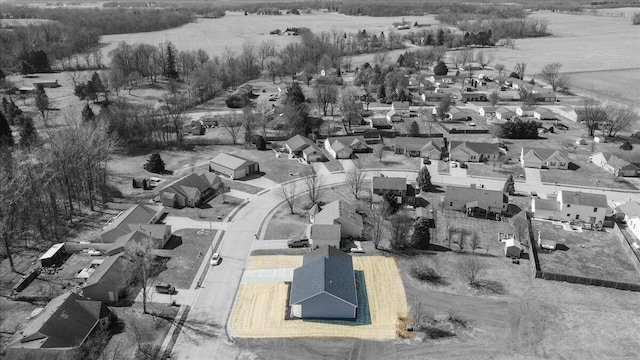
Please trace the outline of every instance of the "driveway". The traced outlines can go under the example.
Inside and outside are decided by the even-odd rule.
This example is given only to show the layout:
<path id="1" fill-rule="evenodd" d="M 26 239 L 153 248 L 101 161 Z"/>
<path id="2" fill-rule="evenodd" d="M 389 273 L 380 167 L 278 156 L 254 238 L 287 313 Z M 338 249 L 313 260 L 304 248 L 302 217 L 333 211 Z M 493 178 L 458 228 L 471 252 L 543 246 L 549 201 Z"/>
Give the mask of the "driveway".
<path id="1" fill-rule="evenodd" d="M 525 166 L 526 183 L 528 184 L 532 184 L 537 185 L 542 183 L 541 179 L 540 170 L 536 168 L 526 168 Z"/>
<path id="2" fill-rule="evenodd" d="M 313 162 L 312 165 L 316 172 L 319 174 L 323 175 L 324 177 L 328 176 L 332 175 L 331 174 L 325 165 L 321 162 Z"/>
<path id="3" fill-rule="evenodd" d="M 248 180 L 244 180 L 241 182 L 251 185 L 262 188 L 270 188 L 279 184 L 263 176 L 260 177 Z"/>
<path id="4" fill-rule="evenodd" d="M 287 243 L 289 239 L 283 239 L 281 240 L 264 240 L 254 241 L 252 245 L 252 250 L 262 250 L 281 249 L 285 249 L 289 248 Z"/>
<path id="5" fill-rule="evenodd" d="M 228 224 L 222 222 L 218 222 L 200 221 L 185 217 L 173 216 L 165 216 L 164 223 L 171 226 L 172 233 L 182 229 L 208 229 L 223 230 L 227 228 Z"/>
<path id="6" fill-rule="evenodd" d="M 356 166 L 353 160 L 347 159 L 342 159 L 338 161 L 342 162 L 341 163 L 346 174 L 347 173 L 348 173 L 350 169 L 356 169 Z"/>
<path id="7" fill-rule="evenodd" d="M 463 168 L 460 168 L 459 166 L 457 167 L 450 167 L 450 175 L 454 177 L 467 177 L 467 169 Z"/>

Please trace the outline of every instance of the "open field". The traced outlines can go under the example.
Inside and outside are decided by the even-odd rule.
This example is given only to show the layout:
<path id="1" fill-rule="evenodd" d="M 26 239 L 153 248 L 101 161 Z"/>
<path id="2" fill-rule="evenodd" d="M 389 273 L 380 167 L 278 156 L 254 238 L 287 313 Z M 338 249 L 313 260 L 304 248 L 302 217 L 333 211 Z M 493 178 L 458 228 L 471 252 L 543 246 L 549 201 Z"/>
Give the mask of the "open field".
<path id="1" fill-rule="evenodd" d="M 607 232 L 585 230 L 581 233 L 563 230 L 561 226 L 547 221 L 532 220 L 533 232 L 536 236 L 539 230 L 544 238 L 558 241 L 558 249 L 552 252 L 548 252 L 540 250 L 538 254 L 541 269 L 548 272 L 606 280 L 640 284 L 640 276 L 633 265 L 630 258 L 624 251 L 612 231 L 607 228 Z"/>
<path id="2" fill-rule="evenodd" d="M 330 31 L 334 29 L 349 32 L 355 32 L 364 29 L 368 32 L 377 33 L 390 31 L 392 22 L 399 22 L 403 19 L 412 23 L 417 21 L 422 24 L 437 24 L 433 16 L 379 17 L 371 17 L 363 16 L 357 17 L 334 13 L 314 12 L 310 14 L 296 15 L 257 15 L 253 14 L 245 16 L 240 12 L 229 12 L 223 18 L 215 19 L 206 19 L 200 18 L 194 23 L 187 24 L 179 28 L 155 32 L 128 34 L 108 35 L 101 37 L 100 43 L 105 45 L 102 51 L 106 54 L 117 46 L 119 42 L 123 41 L 130 44 L 143 43 L 155 45 L 168 41 L 174 42 L 178 50 L 194 50 L 201 48 L 213 56 L 220 56 L 228 49 L 237 53 L 241 51 L 243 43 L 249 41 L 257 45 L 264 41 L 272 41 L 281 48 L 294 41 L 299 41 L 299 37 L 280 35 L 269 35 L 270 30 L 279 29 L 284 30 L 288 27 L 309 27 L 313 32 Z"/>
<path id="3" fill-rule="evenodd" d="M 640 68 L 634 69 L 625 69 L 605 71 L 580 72 L 567 74 L 569 75 L 572 91 L 601 100 L 607 100 L 633 107 L 637 106 L 637 100 L 640 96 L 640 89 L 637 85 L 640 81 Z M 640 124 L 636 124 L 634 130 L 640 130 Z"/>
<path id="4" fill-rule="evenodd" d="M 284 283 L 246 284 L 241 286 L 236 306 L 232 314 L 231 329 L 233 336 L 243 338 L 334 338 L 338 337 L 376 339 L 393 339 L 397 337 L 396 330 L 398 317 L 407 315 L 408 311 L 404 290 L 395 260 L 389 257 L 360 256 L 353 258 L 354 270 L 362 276 L 358 291 L 359 305 L 359 316 L 356 322 L 333 320 L 285 320 L 286 304 L 289 286 Z M 368 300 L 368 304 L 359 303 L 363 300 Z"/>

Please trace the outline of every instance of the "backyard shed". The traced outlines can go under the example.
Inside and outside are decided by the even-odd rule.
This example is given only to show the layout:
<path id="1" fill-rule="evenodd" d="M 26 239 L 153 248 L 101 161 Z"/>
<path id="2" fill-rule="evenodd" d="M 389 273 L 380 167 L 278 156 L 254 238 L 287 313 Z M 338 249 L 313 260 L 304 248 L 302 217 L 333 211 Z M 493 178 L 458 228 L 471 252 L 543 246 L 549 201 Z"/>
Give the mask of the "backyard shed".
<path id="1" fill-rule="evenodd" d="M 64 247 L 65 243 L 57 243 L 47 250 L 39 259 L 42 267 L 50 267 L 61 261 L 64 256 Z"/>
<path id="2" fill-rule="evenodd" d="M 523 247 L 519 241 L 512 237 L 504 240 L 503 239 L 504 244 L 505 248 L 504 246 L 505 257 L 520 257 L 521 252 L 523 251 Z"/>

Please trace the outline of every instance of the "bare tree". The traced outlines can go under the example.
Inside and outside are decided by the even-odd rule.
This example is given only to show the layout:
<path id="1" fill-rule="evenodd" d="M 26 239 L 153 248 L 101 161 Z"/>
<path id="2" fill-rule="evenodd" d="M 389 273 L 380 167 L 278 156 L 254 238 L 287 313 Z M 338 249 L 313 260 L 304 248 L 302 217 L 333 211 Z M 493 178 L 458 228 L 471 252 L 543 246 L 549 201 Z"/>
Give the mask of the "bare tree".
<path id="1" fill-rule="evenodd" d="M 336 104 L 338 96 L 338 87 L 335 85 L 326 85 L 320 84 L 315 87 L 316 103 L 319 111 L 322 112 L 323 116 L 327 116 L 327 112 L 330 106 Z"/>
<path id="2" fill-rule="evenodd" d="M 382 200 L 376 207 L 372 207 L 368 214 L 369 215 L 367 218 L 368 225 L 365 229 L 369 232 L 369 236 L 372 241 L 374 245 L 375 249 L 379 249 L 380 244 L 383 239 L 385 231 L 387 227 L 387 222 L 385 217 L 388 213 L 388 204 Z"/>
<path id="3" fill-rule="evenodd" d="M 460 276 L 471 286 L 478 286 L 478 277 L 482 276 L 486 272 L 487 266 L 485 262 L 476 255 L 467 256 L 461 255 L 456 264 L 456 269 Z"/>
<path id="4" fill-rule="evenodd" d="M 347 182 L 349 185 L 355 198 L 358 199 L 363 189 L 366 174 L 360 162 L 356 161 L 354 166 L 349 168 L 346 172 Z"/>
<path id="5" fill-rule="evenodd" d="M 557 62 L 553 62 L 555 63 L 548 64 L 543 67 L 541 71 L 541 78 L 545 81 L 552 87 L 555 92 L 562 86 L 567 86 L 567 80 L 565 80 L 565 76 L 559 73 L 562 64 Z"/>
<path id="6" fill-rule="evenodd" d="M 476 54 L 475 61 L 482 67 L 480 68 L 485 69 L 487 65 L 491 63 L 493 60 L 493 56 L 491 55 L 485 55 L 484 51 L 480 51 Z"/>
<path id="7" fill-rule="evenodd" d="M 593 137 L 600 124 L 605 123 L 607 119 L 607 115 L 604 107 L 601 103 L 596 100 L 592 98 L 586 98 L 583 102 L 582 112 L 581 112 L 579 120 L 584 123 L 587 128 L 589 136 Z"/>
<path id="8" fill-rule="evenodd" d="M 391 219 L 391 235 L 390 242 L 392 249 L 397 250 L 402 250 L 407 246 L 409 233 L 413 225 L 413 221 L 409 215 L 405 211 L 401 211 L 394 215 Z"/>
<path id="9" fill-rule="evenodd" d="M 297 182 L 296 181 L 281 185 L 279 195 L 286 203 L 290 210 L 290 214 L 294 214 L 295 207 L 297 199 Z"/>
<path id="10" fill-rule="evenodd" d="M 494 67 L 494 68 L 498 73 L 499 76 L 502 76 L 502 74 L 505 69 L 505 65 L 500 63 L 496 63 Z"/>
<path id="11" fill-rule="evenodd" d="M 461 51 L 461 63 L 463 67 L 464 67 L 474 61 L 474 50 L 471 48 L 466 48 Z"/>
<path id="12" fill-rule="evenodd" d="M 482 242 L 482 241 L 479 235 L 475 232 L 473 232 L 470 236 L 469 241 L 469 245 L 473 253 L 475 253 L 475 250 L 481 248 Z"/>
<path id="13" fill-rule="evenodd" d="M 515 72 L 517 74 L 519 79 L 524 80 L 525 73 L 527 65 L 527 64 L 523 62 L 518 62 L 514 67 L 513 72 Z"/>
<path id="14" fill-rule="evenodd" d="M 521 244 L 527 246 L 530 241 L 529 222 L 524 215 L 520 215 L 514 217 L 511 221 L 514 228 L 516 232 L 517 237 Z"/>
<path id="15" fill-rule="evenodd" d="M 388 51 L 383 51 L 376 53 L 374 56 L 374 64 L 383 67 L 389 59 L 390 55 Z"/>
<path id="16" fill-rule="evenodd" d="M 243 127 L 245 131 L 244 138 L 246 143 L 251 143 L 253 134 L 254 136 L 256 125 L 258 121 L 254 113 L 251 108 L 247 107 L 243 109 Z"/>
<path id="17" fill-rule="evenodd" d="M 504 42 L 505 47 L 513 49 L 515 48 L 515 40 L 509 37 L 505 39 Z"/>
<path id="18" fill-rule="evenodd" d="M 497 91 L 494 90 L 494 91 L 489 94 L 489 100 L 492 106 L 494 106 L 498 103 L 499 99 L 499 95 Z"/>
<path id="19" fill-rule="evenodd" d="M 604 110 L 606 114 L 606 119 L 602 124 L 602 130 L 604 135 L 615 137 L 618 132 L 628 130 L 638 122 L 638 114 L 633 109 L 612 104 L 609 104 L 605 106 Z"/>
<path id="20" fill-rule="evenodd" d="M 148 286 L 149 280 L 152 275 L 154 265 L 156 256 L 152 252 L 157 248 L 153 239 L 152 239 L 150 235 L 136 241 L 129 241 L 126 246 L 125 249 L 127 256 L 131 262 L 132 268 L 131 274 L 135 282 L 142 287 L 142 297 L 143 313 L 148 314 L 147 308 L 148 292 Z"/>
<path id="21" fill-rule="evenodd" d="M 318 173 L 312 165 L 305 173 L 305 177 L 303 179 L 304 183 L 310 202 L 314 204 L 318 202 L 323 192 L 322 188 L 325 184 L 325 180 L 322 174 Z"/>
<path id="22" fill-rule="evenodd" d="M 380 144 L 373 147 L 373 153 L 379 160 L 381 163 L 384 153 L 384 148 L 382 144 Z"/>
<path id="23" fill-rule="evenodd" d="M 242 128 L 242 124 L 237 118 L 235 114 L 231 114 L 221 119 L 221 124 L 225 130 L 229 133 L 232 139 L 233 145 L 237 144 L 238 136 Z"/>

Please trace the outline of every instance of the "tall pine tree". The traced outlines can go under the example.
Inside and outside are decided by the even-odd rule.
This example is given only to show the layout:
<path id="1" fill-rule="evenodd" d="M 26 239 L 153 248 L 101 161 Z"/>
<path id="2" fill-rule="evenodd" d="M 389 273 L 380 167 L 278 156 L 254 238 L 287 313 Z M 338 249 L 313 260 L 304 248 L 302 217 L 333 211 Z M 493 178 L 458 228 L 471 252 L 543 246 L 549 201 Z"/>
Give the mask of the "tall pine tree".
<path id="1" fill-rule="evenodd" d="M 504 186 L 503 191 L 509 194 L 509 195 L 513 195 L 515 192 L 515 183 L 512 175 L 509 175 L 509 176 L 506 181 Z"/>
<path id="2" fill-rule="evenodd" d="M 20 146 L 28 148 L 37 143 L 38 141 L 38 136 L 32 117 L 24 116 L 22 123 L 22 128 L 20 131 Z"/>
<path id="3" fill-rule="evenodd" d="M 3 113 L 1 111 L 0 114 L 0 147 L 13 146 L 14 144 L 14 140 L 13 138 L 11 129 Z"/>
<path id="4" fill-rule="evenodd" d="M 171 42 L 166 42 L 166 49 L 165 56 L 166 54 L 166 59 L 165 77 L 169 79 L 174 79 L 174 80 L 178 79 L 179 75 L 176 68 L 176 50 Z"/>

